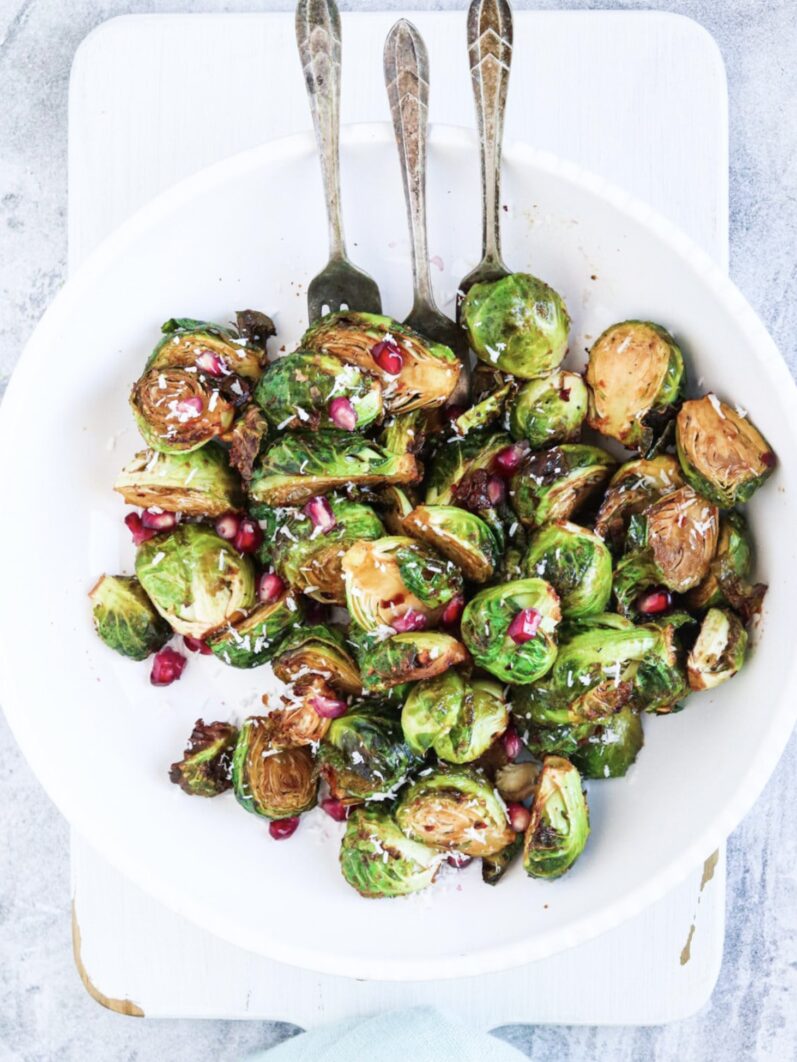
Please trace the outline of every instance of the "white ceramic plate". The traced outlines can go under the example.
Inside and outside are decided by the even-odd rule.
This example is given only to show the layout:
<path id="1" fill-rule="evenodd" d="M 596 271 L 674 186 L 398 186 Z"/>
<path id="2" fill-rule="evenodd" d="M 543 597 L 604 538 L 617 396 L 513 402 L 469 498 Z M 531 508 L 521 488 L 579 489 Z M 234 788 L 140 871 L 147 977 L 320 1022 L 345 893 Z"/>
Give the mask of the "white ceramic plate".
<path id="1" fill-rule="evenodd" d="M 477 974 L 544 957 L 612 927 L 664 894 L 722 841 L 757 797 L 781 753 L 797 713 L 794 653 L 784 645 L 793 628 L 795 541 L 789 530 L 797 526 L 797 405 L 794 383 L 771 340 L 744 299 L 701 251 L 649 209 L 573 166 L 518 144 L 505 151 L 504 255 L 514 268 L 540 274 L 564 295 L 573 317 L 572 362 L 583 365 L 583 349 L 606 325 L 629 316 L 660 321 L 675 333 L 688 355 L 691 379 L 748 409 L 782 459 L 777 471 L 750 506 L 759 553 L 758 575 L 770 583 L 759 645 L 741 676 L 715 692 L 694 696 L 680 715 L 646 720 L 646 747 L 627 778 L 590 785 L 593 836 L 575 869 L 555 884 L 531 881 L 515 866 L 498 888 L 482 887 L 476 863 L 410 900 L 363 901 L 343 882 L 336 863 L 340 826 L 314 811 L 290 842 L 272 843 L 262 822 L 243 812 L 230 795 L 211 801 L 188 799 L 166 779 L 167 764 L 178 757 L 195 718 L 235 718 L 256 710 L 265 684 L 259 671 L 238 673 L 211 659 L 193 657 L 180 683 L 159 691 L 148 686 L 149 666 L 118 659 L 92 634 L 86 593 L 99 573 L 133 570 L 123 504 L 110 490 L 117 470 L 140 445 L 125 400 L 164 319 L 177 314 L 223 321 L 249 305 L 272 313 L 289 349 L 305 327 L 305 284 L 325 261 L 325 230 L 317 162 L 309 137 L 294 137 L 239 155 L 180 184 L 139 213 L 112 236 L 60 293 L 33 336 L 9 387 L 0 422 L 6 519 L 0 522 L 4 572 L 0 618 L 3 705 L 19 742 L 50 795 L 78 830 L 126 874 L 166 904 L 224 938 L 278 960 L 335 974 L 382 979 L 422 979 Z M 389 128 L 354 127 L 344 136 L 343 181 L 351 255 L 379 279 L 386 311 L 401 317 L 410 304 L 408 246 L 395 150 Z M 435 129 L 430 158 L 431 245 L 441 302 L 451 309 L 456 283 L 477 257 L 480 227 L 477 155 L 472 137 L 456 130 Z"/>

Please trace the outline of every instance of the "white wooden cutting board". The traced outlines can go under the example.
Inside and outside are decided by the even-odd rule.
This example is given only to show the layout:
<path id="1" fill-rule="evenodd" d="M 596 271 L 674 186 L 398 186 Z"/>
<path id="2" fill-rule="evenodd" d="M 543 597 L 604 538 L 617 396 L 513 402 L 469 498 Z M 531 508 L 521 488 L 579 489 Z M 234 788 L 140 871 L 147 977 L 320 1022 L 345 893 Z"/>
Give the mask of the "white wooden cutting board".
<path id="1" fill-rule="evenodd" d="M 97 1001 L 125 1013 L 164 1017 L 271 1018 L 307 1027 L 342 1017 L 410 1004 L 435 1003 L 486 1029 L 514 1022 L 649 1024 L 685 1017 L 707 1002 L 719 972 L 724 928 L 724 850 L 672 894 L 629 923 L 579 948 L 508 973 L 437 983 L 367 983 L 298 971 L 232 947 L 166 910 L 122 877 L 78 837 L 73 836 L 72 864 L 76 966 Z M 116 226 L 147 200 L 181 178 L 236 151 L 310 127 L 290 14 L 126 16 L 103 24 L 86 39 L 75 57 L 70 91 L 69 206 L 70 268 L 74 268 Z M 727 264 L 727 100 L 723 65 L 712 39 L 694 23 L 676 16 L 650 12 L 521 12 L 515 16 L 515 45 L 507 117 L 507 138 L 524 140 L 579 162 L 635 193 L 672 218 L 723 264 Z M 388 117 L 381 70 L 382 43 L 397 13 L 344 14 L 343 121 L 385 121 Z M 431 121 L 473 126 L 473 111 L 464 46 L 464 13 L 411 13 L 428 44 L 432 71 Z"/>

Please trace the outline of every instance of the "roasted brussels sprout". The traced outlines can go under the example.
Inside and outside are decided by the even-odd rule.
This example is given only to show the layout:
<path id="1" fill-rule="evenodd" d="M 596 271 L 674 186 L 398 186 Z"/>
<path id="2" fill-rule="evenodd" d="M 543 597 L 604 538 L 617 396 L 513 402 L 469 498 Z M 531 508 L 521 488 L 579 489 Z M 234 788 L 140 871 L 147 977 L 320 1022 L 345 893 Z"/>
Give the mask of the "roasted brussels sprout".
<path id="1" fill-rule="evenodd" d="M 542 759 L 547 755 L 552 754 L 570 759 L 584 778 L 595 779 L 611 778 L 624 776 L 635 761 L 644 741 L 642 724 L 638 713 L 630 707 L 624 707 L 598 724 L 582 724 L 532 728 L 528 733 L 528 748 L 535 757 Z"/>
<path id="2" fill-rule="evenodd" d="M 388 418 L 385 422 L 379 437 L 380 444 L 388 451 L 399 454 L 409 453 L 414 454 L 420 453 L 424 447 L 428 428 L 428 412 L 423 409 L 416 409 L 409 412 L 396 414 Z"/>
<path id="3" fill-rule="evenodd" d="M 502 680 L 516 684 L 529 684 L 542 677 L 552 666 L 557 653 L 556 629 L 561 617 L 559 598 L 552 586 L 541 578 L 530 578 L 515 581 L 482 590 L 467 605 L 462 617 L 462 637 L 476 664 Z"/>
<path id="4" fill-rule="evenodd" d="M 512 382 L 505 382 L 495 389 L 488 393 L 469 407 L 453 416 L 450 422 L 455 435 L 462 436 L 474 431 L 486 428 L 499 418 L 503 412 L 506 402 L 513 390 Z"/>
<path id="5" fill-rule="evenodd" d="M 482 879 L 485 884 L 496 885 L 504 875 L 513 861 L 520 855 L 523 847 L 523 834 L 517 833 L 514 838 L 507 846 L 496 853 L 482 858 Z"/>
<path id="6" fill-rule="evenodd" d="M 775 455 L 768 443 L 743 412 L 724 403 L 712 393 L 684 403 L 676 420 L 676 443 L 678 455 L 685 478 L 695 489 L 717 505 L 727 508 L 746 502 L 771 474 L 776 464 Z"/>
<path id="7" fill-rule="evenodd" d="M 459 507 L 444 505 L 421 505 L 412 510 L 402 521 L 405 533 L 419 539 L 433 547 L 459 567 L 466 578 L 476 582 L 485 582 L 492 576 L 501 558 L 500 545 L 491 527 L 475 514 Z"/>
<path id="8" fill-rule="evenodd" d="M 480 360 L 494 367 L 523 379 L 532 379 L 546 375 L 559 366 L 567 350 L 570 318 L 562 298 L 544 282 L 528 274 L 515 273 L 496 280 L 472 285 L 461 306 L 461 317 L 468 334 L 471 347 Z"/>
<path id="9" fill-rule="evenodd" d="M 514 832 L 508 821 L 503 803 L 482 773 L 472 768 L 460 767 L 434 770 L 420 777 L 403 792 L 396 809 L 396 821 L 403 832 L 412 839 L 434 847 L 457 851 L 476 857 L 496 855 L 514 840 Z"/>
<path id="10" fill-rule="evenodd" d="M 237 737 L 237 728 L 230 723 L 222 722 L 205 723 L 200 719 L 195 723 L 182 760 L 172 764 L 169 773 L 170 780 L 181 787 L 188 795 L 211 797 L 218 795 L 231 787 L 232 756 Z"/>
<path id="11" fill-rule="evenodd" d="M 547 879 L 557 878 L 567 871 L 582 853 L 590 831 L 588 807 L 577 768 L 565 759 L 555 756 L 547 756 L 544 761 L 531 811 L 531 819 L 524 838 L 523 855 L 524 868 L 529 876 Z"/>
<path id="12" fill-rule="evenodd" d="M 717 549 L 705 579 L 686 595 L 687 606 L 692 609 L 703 610 L 713 607 L 729 605 L 739 612 L 743 619 L 748 620 L 759 611 L 767 588 L 762 584 L 751 584 L 748 580 L 753 564 L 752 543 L 747 523 L 743 515 L 735 510 L 720 516 L 720 528 Z"/>
<path id="13" fill-rule="evenodd" d="M 684 366 L 682 353 L 672 336 L 661 326 L 649 322 L 627 321 L 610 327 L 597 339 L 590 351 L 586 377 L 590 390 L 588 421 L 590 427 L 617 440 L 629 449 L 646 451 L 652 443 L 655 430 L 674 415 L 674 407 L 681 394 L 684 380 Z"/>
<path id="14" fill-rule="evenodd" d="M 235 797 L 246 810 L 273 820 L 296 816 L 314 806 L 316 802 L 318 779 L 312 754 L 307 747 L 291 748 L 277 751 L 270 745 L 268 717 L 253 716 L 246 719 L 241 727 L 233 754 L 232 781 Z"/>
<path id="15" fill-rule="evenodd" d="M 527 526 L 535 528 L 556 520 L 567 520 L 600 490 L 611 474 L 616 462 L 607 452 L 597 447 L 581 444 L 563 444 L 548 450 L 528 453 L 511 479 L 510 488 L 510 499 L 519 519 Z"/>
<path id="16" fill-rule="evenodd" d="M 369 506 L 332 496 L 327 499 L 320 518 L 314 518 L 313 503 L 309 503 L 310 515 L 305 511 L 296 510 L 287 515 L 276 532 L 272 550 L 272 559 L 277 572 L 292 587 L 323 603 L 344 604 L 346 599 L 341 564 L 346 551 L 357 542 L 379 539 L 385 533 L 380 520 Z"/>
<path id="17" fill-rule="evenodd" d="M 447 733 L 456 723 L 466 694 L 467 685 L 463 677 L 456 670 L 449 670 L 441 675 L 415 683 L 404 703 L 401 714 L 401 725 L 406 743 L 415 755 L 423 758 L 443 733 Z"/>
<path id="18" fill-rule="evenodd" d="M 313 325 L 304 335 L 301 345 L 304 349 L 323 352 L 375 376 L 382 381 L 385 406 L 390 412 L 406 412 L 417 408 L 443 405 L 451 395 L 458 380 L 461 368 L 458 358 L 447 346 L 428 341 L 409 328 L 385 316 L 346 311 L 328 315 Z"/>
<path id="19" fill-rule="evenodd" d="M 266 730 L 265 739 L 271 749 L 282 749 L 308 745 L 317 746 L 326 734 L 331 724 L 331 719 L 327 714 L 321 715 L 318 710 L 319 703 L 325 706 L 337 700 L 333 690 L 320 675 L 303 675 L 279 694 L 280 708 L 273 707 L 273 694 L 263 694 L 262 701 L 270 710 L 263 724 Z"/>
<path id="20" fill-rule="evenodd" d="M 415 457 L 408 453 L 396 454 L 357 434 L 343 431 L 321 430 L 314 433 L 301 432 L 287 433 L 275 441 L 257 460 L 249 486 L 250 499 L 272 506 L 301 505 L 314 495 L 353 485 L 387 486 L 393 484 L 405 484 L 417 481 L 420 473 Z"/>
<path id="21" fill-rule="evenodd" d="M 347 803 L 378 799 L 390 799 L 404 781 L 415 759 L 403 739 L 399 718 L 392 709 L 375 703 L 363 702 L 352 707 L 350 711 L 332 722 L 318 750 L 318 759 L 321 772 L 333 795 Z"/>
<path id="22" fill-rule="evenodd" d="M 141 451 L 129 462 L 118 476 L 113 489 L 121 494 L 127 504 L 144 508 L 154 507 L 191 516 L 217 516 L 240 507 L 241 501 L 240 483 L 230 467 L 222 448 L 209 446 L 187 453 L 163 453 L 151 450 Z"/>
<path id="23" fill-rule="evenodd" d="M 482 756 L 490 747 L 495 739 L 505 731 L 508 723 L 508 711 L 501 688 L 495 683 L 482 680 L 467 683 L 456 671 L 449 671 L 437 677 L 416 683 L 405 701 L 401 716 L 402 729 L 408 745 L 415 754 L 422 756 L 432 747 L 440 760 L 455 764 L 470 763 Z"/>
<path id="24" fill-rule="evenodd" d="M 346 646 L 345 638 L 338 628 L 322 625 L 302 626 L 286 635 L 282 640 L 272 661 L 273 670 L 279 679 L 286 683 L 297 682 L 307 675 L 319 675 L 333 688 L 345 694 L 359 694 L 362 686 L 358 669 Z"/>
<path id="25" fill-rule="evenodd" d="M 492 502 L 469 504 L 470 496 L 476 490 L 486 495 L 487 485 L 495 458 L 499 453 L 512 445 L 512 440 L 505 432 L 473 431 L 463 438 L 447 442 L 436 451 L 428 473 L 425 499 L 426 505 L 441 505 L 458 504 L 469 509 L 481 509 Z"/>
<path id="26" fill-rule="evenodd" d="M 232 375 L 255 381 L 261 374 L 265 360 L 265 339 L 256 342 L 238 335 L 231 329 L 215 324 L 187 318 L 171 318 L 162 327 L 163 337 L 155 347 L 145 368 L 187 368 L 214 378 L 224 378 Z M 273 325 L 265 315 L 259 315 L 268 332 L 269 324 L 273 333 Z"/>
<path id="27" fill-rule="evenodd" d="M 320 428 L 338 428 L 349 431 L 362 430 L 379 418 L 382 412 L 382 389 L 378 381 L 354 365 L 343 365 L 335 356 L 299 350 L 274 361 L 260 378 L 253 395 L 272 426 L 278 430 L 299 429 L 314 431 Z"/>
<path id="28" fill-rule="evenodd" d="M 468 660 L 468 653 L 464 646 L 451 636 L 437 632 L 414 631 L 410 633 L 397 634 L 362 650 L 358 657 L 364 690 L 382 694 L 392 688 L 406 683 L 434 677 Z"/>
<path id="29" fill-rule="evenodd" d="M 96 632 L 106 645 L 122 655 L 138 661 L 143 660 L 164 646 L 172 634 L 170 627 L 160 616 L 137 579 L 133 577 L 103 575 L 89 593 Z"/>
<path id="30" fill-rule="evenodd" d="M 273 601 L 261 603 L 242 618 L 230 620 L 207 638 L 207 643 L 215 656 L 227 664 L 237 668 L 251 668 L 259 666 L 270 660 L 286 634 L 300 625 L 302 621 L 300 605 L 295 595 L 288 589 Z"/>
<path id="31" fill-rule="evenodd" d="M 703 619 L 697 639 L 688 657 L 687 668 L 689 687 L 694 690 L 711 689 L 732 678 L 744 664 L 748 638 L 747 633 L 740 618 L 730 609 L 710 608 Z"/>
<path id="32" fill-rule="evenodd" d="M 443 858 L 439 852 L 406 837 L 388 812 L 371 807 L 361 807 L 354 810 L 349 817 L 340 852 L 341 871 L 345 880 L 363 896 L 369 898 L 381 898 L 407 895 L 425 888 L 433 882 Z"/>
<path id="33" fill-rule="evenodd" d="M 524 568 L 527 576 L 542 578 L 551 584 L 559 595 L 563 616 L 575 617 L 604 612 L 610 600 L 612 585 L 612 560 L 608 549 L 602 540 L 592 532 L 565 521 L 558 521 L 537 531 L 531 540 L 524 559 Z"/>
<path id="34" fill-rule="evenodd" d="M 153 449 L 167 453 L 190 452 L 225 434 L 232 425 L 235 413 L 234 405 L 221 394 L 218 383 L 204 374 L 181 368 L 154 368 L 145 372 L 134 385 L 130 398 L 130 404 L 139 430 L 146 443 Z"/>
<path id="35" fill-rule="evenodd" d="M 624 541 L 630 518 L 640 513 L 660 497 L 685 485 L 676 459 L 666 454 L 650 459 L 637 459 L 624 463 L 612 477 L 595 521 L 595 532 L 603 538 L 615 549 L 620 549 Z"/>
<path id="36" fill-rule="evenodd" d="M 404 528 L 404 519 L 415 509 L 414 500 L 406 490 L 400 487 L 387 487 L 380 492 L 377 506 L 381 520 L 391 535 L 406 535 L 407 533 Z"/>
<path id="37" fill-rule="evenodd" d="M 569 371 L 555 371 L 549 375 L 524 383 L 518 392 L 510 408 L 509 427 L 514 440 L 527 440 L 533 449 L 538 449 L 559 443 L 577 441 L 580 436 L 588 405 L 588 391 L 581 374 Z"/>
<path id="38" fill-rule="evenodd" d="M 171 533 L 158 535 L 140 545 L 136 558 L 136 573 L 142 586 L 157 610 L 177 633 L 201 639 L 209 632 L 236 618 L 238 614 L 251 608 L 255 601 L 254 569 L 250 558 L 237 552 L 230 543 L 220 538 L 212 529 L 194 524 L 181 524 Z"/>
<path id="39" fill-rule="evenodd" d="M 244 482 L 248 484 L 251 478 L 255 462 L 268 435 L 268 421 L 260 409 L 254 404 L 250 404 L 241 412 L 227 436 L 230 445 L 229 454 L 229 465 L 238 472 Z"/>

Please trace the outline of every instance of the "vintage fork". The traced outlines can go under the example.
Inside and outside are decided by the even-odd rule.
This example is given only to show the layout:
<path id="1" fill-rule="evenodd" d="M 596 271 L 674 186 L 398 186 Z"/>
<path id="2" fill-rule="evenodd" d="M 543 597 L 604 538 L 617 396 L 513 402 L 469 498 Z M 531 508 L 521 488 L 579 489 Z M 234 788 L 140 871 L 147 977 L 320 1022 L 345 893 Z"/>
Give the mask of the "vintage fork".
<path id="1" fill-rule="evenodd" d="M 404 322 L 425 337 L 449 346 L 461 360 L 463 368 L 450 402 L 458 404 L 468 396 L 470 354 L 465 333 L 456 323 L 440 311 L 435 302 L 430 279 L 426 213 L 426 180 L 428 125 L 429 69 L 427 49 L 417 29 L 407 19 L 401 19 L 392 28 L 386 40 L 384 52 L 384 74 L 399 155 L 411 240 L 414 290 L 412 308 Z"/>
<path id="2" fill-rule="evenodd" d="M 321 165 L 328 217 L 330 256 L 328 264 L 310 283 L 308 290 L 308 309 L 310 324 L 326 313 L 346 309 L 376 313 L 381 313 L 381 300 L 378 286 L 371 277 L 350 262 L 346 253 L 341 210 L 339 152 L 341 39 L 340 17 L 334 0 L 299 0 L 296 12 L 296 36 L 310 104 Z"/>
<path id="3" fill-rule="evenodd" d="M 511 8 L 507 0 L 472 0 L 468 13 L 467 30 L 468 52 L 477 116 L 481 161 L 483 226 L 482 231 L 482 259 L 478 266 L 460 281 L 457 308 L 458 316 L 462 300 L 474 284 L 498 279 L 510 272 L 502 260 L 500 242 L 500 199 L 501 155 L 505 106 L 512 54 L 513 29 Z"/>

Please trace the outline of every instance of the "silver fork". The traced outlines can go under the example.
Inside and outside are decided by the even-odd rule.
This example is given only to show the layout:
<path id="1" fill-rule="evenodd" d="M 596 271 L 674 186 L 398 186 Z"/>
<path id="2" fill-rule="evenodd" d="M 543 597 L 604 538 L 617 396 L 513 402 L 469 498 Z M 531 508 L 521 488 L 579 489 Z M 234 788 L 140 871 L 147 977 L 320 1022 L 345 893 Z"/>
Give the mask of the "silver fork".
<path id="1" fill-rule="evenodd" d="M 460 281 L 457 314 L 465 295 L 474 284 L 499 279 L 510 272 L 501 257 L 500 227 L 500 200 L 501 156 L 505 107 L 512 53 L 513 29 L 511 8 L 507 0 L 472 0 L 468 13 L 467 28 L 468 54 L 477 115 L 481 162 L 483 226 L 482 233 L 482 259 L 478 266 Z"/>
<path id="2" fill-rule="evenodd" d="M 423 40 L 416 28 L 407 19 L 401 19 L 392 28 L 386 40 L 384 52 L 384 74 L 399 155 L 411 240 L 414 291 L 412 308 L 404 323 L 428 338 L 448 346 L 459 356 L 463 369 L 450 402 L 458 404 L 468 397 L 470 352 L 464 332 L 456 323 L 440 311 L 435 301 L 430 278 L 426 213 L 426 186 L 429 80 L 428 54 Z"/>
<path id="3" fill-rule="evenodd" d="M 340 16 L 334 0 L 299 0 L 296 12 L 296 36 L 310 104 L 321 165 L 328 217 L 330 256 L 328 264 L 310 283 L 308 290 L 308 309 L 310 324 L 326 313 L 345 309 L 376 313 L 381 313 L 381 299 L 377 284 L 368 274 L 354 266 L 347 257 L 341 212 L 339 158 L 341 38 Z"/>

